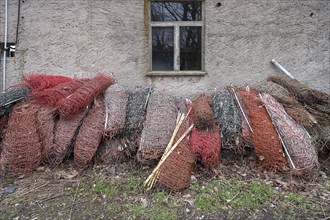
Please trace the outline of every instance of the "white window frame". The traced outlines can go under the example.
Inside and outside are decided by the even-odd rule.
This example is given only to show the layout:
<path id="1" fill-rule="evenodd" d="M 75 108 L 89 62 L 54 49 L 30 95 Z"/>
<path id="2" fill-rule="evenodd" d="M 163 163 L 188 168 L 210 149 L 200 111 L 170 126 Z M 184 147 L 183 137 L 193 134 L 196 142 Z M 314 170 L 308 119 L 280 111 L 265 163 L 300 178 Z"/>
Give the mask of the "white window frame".
<path id="1" fill-rule="evenodd" d="M 148 0 L 148 21 L 150 22 L 149 29 L 149 72 L 145 75 L 150 76 L 199 76 L 206 75 L 204 68 L 204 35 L 205 23 L 204 25 L 205 17 L 205 0 L 188 0 L 191 1 L 202 2 L 202 21 L 173 21 L 175 22 L 167 21 L 151 21 L 151 4 L 152 0 Z M 174 61 L 173 59 L 174 70 L 172 71 L 165 70 L 157 71 L 152 70 L 152 27 L 169 27 L 174 28 Z M 201 51 L 201 70 L 180 70 L 180 27 L 187 27 L 185 26 L 197 27 L 201 27 Z M 176 1 L 181 2 L 185 0 L 156 0 L 160 2 Z"/>

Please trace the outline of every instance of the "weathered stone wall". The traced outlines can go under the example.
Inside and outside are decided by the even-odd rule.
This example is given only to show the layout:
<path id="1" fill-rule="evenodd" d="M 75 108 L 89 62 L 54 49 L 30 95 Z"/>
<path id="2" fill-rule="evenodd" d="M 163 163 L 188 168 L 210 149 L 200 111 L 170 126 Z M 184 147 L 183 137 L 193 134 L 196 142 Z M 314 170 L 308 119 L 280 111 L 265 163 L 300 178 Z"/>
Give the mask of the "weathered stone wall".
<path id="1" fill-rule="evenodd" d="M 19 82 L 22 73 L 34 72 L 82 77 L 89 76 L 99 72 L 113 72 L 119 84 L 126 86 L 143 85 L 152 84 L 157 89 L 166 89 L 177 96 L 188 96 L 198 91 L 212 90 L 216 87 L 232 84 L 244 84 L 263 80 L 272 73 L 281 74 L 269 61 L 274 58 L 296 77 L 300 81 L 314 88 L 330 93 L 330 0 L 276 0 L 272 1 L 264 0 L 205 0 L 205 69 L 208 75 L 200 77 L 147 77 L 143 75 L 149 70 L 148 22 L 145 18 L 147 0 L 21 0 L 21 16 L 16 57 L 7 59 L 7 86 Z M 17 1 L 9 1 L 9 28 L 8 41 L 15 41 L 17 12 Z M 4 18 L 3 7 L 1 7 L 0 20 L 1 18 L 0 41 L 3 41 Z M 217 7 L 219 1 L 221 6 Z"/>

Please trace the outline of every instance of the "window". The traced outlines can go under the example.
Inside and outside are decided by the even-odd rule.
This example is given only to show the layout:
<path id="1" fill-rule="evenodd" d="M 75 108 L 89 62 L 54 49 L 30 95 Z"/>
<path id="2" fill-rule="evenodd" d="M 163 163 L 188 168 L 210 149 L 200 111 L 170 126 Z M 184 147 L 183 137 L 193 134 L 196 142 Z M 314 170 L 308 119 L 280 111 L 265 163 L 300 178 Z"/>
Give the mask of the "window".
<path id="1" fill-rule="evenodd" d="M 151 27 L 150 31 L 151 57 L 151 71 L 157 71 L 203 71 L 203 26 L 202 1 L 159 1 L 150 1 L 150 21 Z"/>

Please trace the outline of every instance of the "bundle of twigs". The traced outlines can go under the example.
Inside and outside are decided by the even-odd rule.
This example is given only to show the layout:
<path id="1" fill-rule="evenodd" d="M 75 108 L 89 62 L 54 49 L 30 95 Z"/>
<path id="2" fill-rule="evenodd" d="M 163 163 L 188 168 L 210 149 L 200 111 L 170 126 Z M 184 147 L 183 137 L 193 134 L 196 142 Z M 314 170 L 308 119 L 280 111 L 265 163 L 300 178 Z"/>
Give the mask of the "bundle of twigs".
<path id="1" fill-rule="evenodd" d="M 182 140 L 186 138 L 186 137 L 192 129 L 194 125 L 195 124 L 191 124 L 190 126 L 174 144 L 174 142 L 177 134 L 184 121 L 188 121 L 188 115 L 190 111 L 186 114 L 178 112 L 178 118 L 177 116 L 176 126 L 172 136 L 169 142 L 161 159 L 156 167 L 152 172 L 144 183 L 144 187 L 148 190 L 152 189 L 156 182 L 160 174 L 162 166 L 166 161 L 167 158 L 169 158 L 178 145 L 182 142 Z"/>
<path id="2" fill-rule="evenodd" d="M 298 81 L 284 76 L 270 76 L 267 80 L 272 82 L 279 86 L 284 87 L 288 92 L 292 98 L 290 99 L 295 101 L 294 102 L 290 101 L 292 104 L 288 105 L 283 99 L 279 99 L 275 96 L 274 96 L 285 108 L 288 114 L 300 124 L 304 126 L 309 133 L 311 137 L 314 144 L 318 150 L 319 156 L 323 156 L 328 157 L 330 150 L 330 95 L 320 91 L 312 89 L 302 84 Z M 272 95 L 274 94 L 270 93 Z"/>

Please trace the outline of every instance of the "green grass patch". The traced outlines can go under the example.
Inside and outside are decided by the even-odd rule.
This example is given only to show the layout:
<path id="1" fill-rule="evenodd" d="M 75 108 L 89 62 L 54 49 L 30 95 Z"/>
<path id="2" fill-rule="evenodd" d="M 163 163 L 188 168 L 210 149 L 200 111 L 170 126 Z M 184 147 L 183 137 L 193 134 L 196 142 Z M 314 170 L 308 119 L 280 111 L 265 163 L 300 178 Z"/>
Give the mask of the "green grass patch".
<path id="1" fill-rule="evenodd" d="M 111 184 L 111 180 L 108 184 L 104 182 L 100 181 L 95 183 L 94 184 L 92 188 L 92 193 L 105 195 L 106 196 L 111 198 L 112 197 L 116 196 L 118 192 L 116 188 Z"/>
<path id="2" fill-rule="evenodd" d="M 204 211 L 208 213 L 212 213 L 218 210 L 223 209 L 234 208 L 238 210 L 244 210 L 248 211 L 252 213 L 259 209 L 263 206 L 269 205 L 275 192 L 271 187 L 265 184 L 258 182 L 254 181 L 246 185 L 243 181 L 237 180 L 217 180 L 206 184 L 204 188 L 200 191 L 195 200 L 195 204 L 197 209 Z"/>

